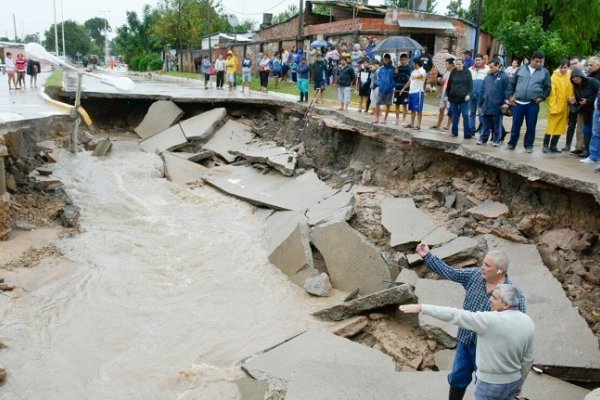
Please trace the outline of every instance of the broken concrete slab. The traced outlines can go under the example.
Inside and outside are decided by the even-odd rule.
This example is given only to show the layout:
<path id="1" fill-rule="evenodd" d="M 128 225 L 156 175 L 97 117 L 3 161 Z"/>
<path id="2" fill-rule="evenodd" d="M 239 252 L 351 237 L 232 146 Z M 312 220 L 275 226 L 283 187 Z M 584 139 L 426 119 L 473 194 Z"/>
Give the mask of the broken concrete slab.
<path id="1" fill-rule="evenodd" d="M 419 279 L 420 279 L 416 272 L 413 270 L 405 268 L 402 268 L 397 278 L 396 277 L 396 282 L 408 284 L 414 287 Z"/>
<path id="2" fill-rule="evenodd" d="M 411 372 L 379 371 L 352 365 L 343 365 L 333 362 L 314 362 L 306 361 L 299 364 L 293 373 L 291 381 L 288 386 L 286 400 L 380 400 L 384 399 L 405 400 L 439 400 L 448 397 L 447 372 Z M 473 385 L 469 385 L 465 398 L 473 398 Z"/>
<path id="3" fill-rule="evenodd" d="M 165 151 L 172 151 L 185 146 L 188 144 L 187 140 L 183 134 L 182 128 L 178 125 L 175 125 L 143 140 L 139 144 L 143 151 L 150 153 L 156 153 L 160 154 Z"/>
<path id="4" fill-rule="evenodd" d="M 185 136 L 189 140 L 207 140 L 214 134 L 218 127 L 222 124 L 224 119 L 227 115 L 226 108 L 220 107 L 202 113 L 190 118 L 180 121 L 179 123 Z"/>
<path id="5" fill-rule="evenodd" d="M 233 154 L 244 148 L 248 142 L 254 138 L 254 135 L 251 131 L 250 127 L 234 120 L 230 120 L 225 123 L 225 125 L 215 132 L 213 136 L 203 146 L 204 149 L 212 150 L 229 163 L 234 162 L 237 156 Z"/>
<path id="6" fill-rule="evenodd" d="M 104 156 L 110 152 L 113 146 L 112 141 L 108 138 L 103 138 L 99 140 L 98 141 L 92 153 L 92 157 L 93 156 L 99 157 Z"/>
<path id="7" fill-rule="evenodd" d="M 487 243 L 482 239 L 477 240 L 467 237 L 461 236 L 439 247 L 431 249 L 431 252 L 449 264 L 461 263 L 466 260 L 479 260 L 487 253 Z M 422 258 L 416 254 L 411 254 L 407 256 L 409 265 L 413 266 L 422 262 Z"/>
<path id="8" fill-rule="evenodd" d="M 348 221 L 354 214 L 354 191 L 339 191 L 333 195 L 320 201 L 308 209 L 306 213 L 309 225 L 312 226 L 332 221 Z"/>
<path id="9" fill-rule="evenodd" d="M 475 219 L 479 220 L 494 219 L 509 213 L 509 209 L 505 204 L 491 200 L 487 200 L 482 203 L 474 207 L 467 210 L 466 212 L 472 215 Z"/>
<path id="10" fill-rule="evenodd" d="M 426 238 L 432 246 L 449 241 L 457 236 L 441 227 L 424 213 L 416 207 L 413 198 L 388 198 L 381 205 L 381 218 L 383 226 L 391 233 L 390 246 L 394 247 L 399 246 L 403 247 L 407 246 L 411 247 L 415 245 Z"/>
<path id="11" fill-rule="evenodd" d="M 369 318 L 365 316 L 355 316 L 342 321 L 329 330 L 336 335 L 341 337 L 348 338 L 355 336 L 368 326 L 369 322 Z"/>
<path id="12" fill-rule="evenodd" d="M 34 188 L 38 190 L 45 191 L 53 191 L 63 186 L 63 182 L 53 176 L 47 176 L 41 175 L 37 170 L 33 170 L 35 171 L 30 172 L 29 177 L 34 179 Z"/>
<path id="13" fill-rule="evenodd" d="M 184 113 L 174 102 L 167 100 L 160 100 L 153 103 L 149 108 L 143 120 L 134 130 L 140 138 L 145 139 L 164 131 L 173 125 L 182 117 Z"/>
<path id="14" fill-rule="evenodd" d="M 587 395 L 586 396 L 584 400 L 600 400 L 600 388 L 594 390 Z"/>
<path id="15" fill-rule="evenodd" d="M 452 368 L 456 352 L 456 350 L 450 349 L 443 349 L 445 350 L 438 351 L 434 354 L 435 366 L 440 370 L 445 370 L 449 371 L 453 369 Z"/>
<path id="16" fill-rule="evenodd" d="M 365 296 L 313 313 L 315 317 L 325 320 L 339 321 L 352 316 L 366 313 L 371 311 L 375 311 L 388 306 L 398 305 L 417 300 L 411 285 L 403 284 Z"/>
<path id="17" fill-rule="evenodd" d="M 379 373 L 394 372 L 395 366 L 392 358 L 378 351 L 325 331 L 307 331 L 265 352 L 244 361 L 241 366 L 243 370 L 255 379 L 278 383 L 285 387 L 292 377 L 292 372 L 297 369 L 297 365 L 303 361 L 312 361 L 318 364 L 325 362 L 331 362 L 343 365 L 351 365 L 368 370 L 378 371 Z"/>
<path id="18" fill-rule="evenodd" d="M 201 151 L 193 153 L 189 152 L 175 152 L 176 155 L 184 158 L 195 163 L 199 163 L 214 156 L 214 152 L 210 150 L 201 150 Z"/>
<path id="19" fill-rule="evenodd" d="M 256 205 L 261 205 L 278 210 L 304 210 L 325 197 L 331 196 L 335 191 L 321 181 L 313 171 L 309 171 L 302 175 L 291 178 L 287 178 L 278 173 L 261 174 L 250 167 L 226 165 L 210 169 L 204 178 L 206 182 L 227 193 L 250 202 Z"/>
<path id="20" fill-rule="evenodd" d="M 266 382 L 256 380 L 246 376 L 234 380 L 238 387 L 242 400 L 264 400 L 264 397 L 270 385 Z"/>
<path id="21" fill-rule="evenodd" d="M 441 305 L 451 307 L 462 308 L 464 300 L 465 291 L 462 285 L 447 280 L 419 279 L 415 287 L 415 293 L 418 298 L 420 303 L 427 304 Z M 458 331 L 458 327 L 448 322 L 439 320 L 424 314 L 419 314 L 418 318 L 419 324 L 429 337 L 448 348 L 454 348 L 456 345 L 456 338 Z"/>
<path id="22" fill-rule="evenodd" d="M 540 242 L 548 247 L 550 251 L 554 251 L 558 248 L 564 250 L 571 250 L 571 242 L 575 240 L 579 235 L 576 231 L 566 228 L 561 229 L 557 229 L 544 232 L 540 238 Z"/>
<path id="23" fill-rule="evenodd" d="M 272 215 L 266 220 L 267 224 L 266 231 L 268 238 L 269 261 L 289 277 L 291 281 L 301 287 L 305 287 L 305 281 L 317 272 L 314 268 L 314 264 L 309 240 L 308 227 L 306 223 L 306 218 L 301 211 L 280 211 Z"/>
<path id="24" fill-rule="evenodd" d="M 304 288 L 306 292 L 312 295 L 316 296 L 325 297 L 329 297 L 333 295 L 333 288 L 330 281 L 328 274 L 324 272 L 316 276 L 312 276 L 306 279 L 304 284 Z"/>
<path id="25" fill-rule="evenodd" d="M 175 183 L 183 186 L 200 181 L 204 175 L 209 170 L 206 167 L 188 160 L 188 159 L 181 157 L 176 153 L 165 151 L 160 155 L 163 159 L 165 172 L 169 180 Z"/>
<path id="26" fill-rule="evenodd" d="M 267 164 L 286 176 L 293 176 L 297 160 L 297 153 L 277 145 L 275 142 L 251 142 L 238 149 L 230 150 L 230 153 L 240 157 L 249 161 L 249 162 Z"/>
<path id="27" fill-rule="evenodd" d="M 535 325 L 535 365 L 540 367 L 545 373 L 569 380 L 583 380 L 600 381 L 600 351 L 597 338 L 566 295 L 560 284 L 545 266 L 535 245 L 519 244 L 490 235 L 485 236 L 491 248 L 497 248 L 506 252 L 510 261 L 509 275 L 514 283 L 522 289 L 527 301 L 527 311 Z"/>
<path id="28" fill-rule="evenodd" d="M 389 268 L 381 256 L 379 249 L 368 240 L 359 232 L 355 230 L 346 222 L 336 222 L 315 227 L 311 233 L 311 241 L 320 252 L 324 259 L 334 288 L 347 292 L 359 288 L 361 293 L 365 295 L 385 289 L 387 285 L 384 281 L 391 279 Z"/>

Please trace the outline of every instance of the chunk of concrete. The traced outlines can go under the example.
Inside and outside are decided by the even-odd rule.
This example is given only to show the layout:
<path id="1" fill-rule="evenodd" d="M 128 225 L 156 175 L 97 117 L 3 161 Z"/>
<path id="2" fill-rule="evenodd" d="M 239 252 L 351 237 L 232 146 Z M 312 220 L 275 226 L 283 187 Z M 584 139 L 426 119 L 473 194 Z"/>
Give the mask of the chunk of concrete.
<path id="1" fill-rule="evenodd" d="M 33 185 L 36 190 L 47 191 L 53 191 L 63 186 L 63 182 L 52 176 L 47 176 L 41 175 L 37 170 L 33 170 L 35 171 L 30 172 L 29 177 L 33 179 L 34 181 Z"/>
<path id="2" fill-rule="evenodd" d="M 333 195 L 320 201 L 316 204 L 311 206 L 306 213 L 309 225 L 313 226 L 333 221 L 337 222 L 349 220 L 354 214 L 354 192 L 339 191 Z"/>
<path id="3" fill-rule="evenodd" d="M 578 237 L 578 233 L 571 229 L 565 228 L 561 228 L 563 229 L 558 229 L 547 231 L 540 237 L 540 242 L 548 247 L 550 251 L 554 251 L 558 248 L 564 250 L 571 250 L 571 243 Z"/>
<path id="4" fill-rule="evenodd" d="M 210 169 L 204 178 L 206 182 L 227 193 L 250 202 L 256 205 L 261 205 L 278 210 L 305 210 L 323 198 L 331 196 L 335 191 L 322 182 L 313 171 L 309 171 L 297 177 L 287 178 L 278 173 L 261 174 L 250 167 L 226 165 Z"/>
<path id="5" fill-rule="evenodd" d="M 113 146 L 112 141 L 108 138 L 103 138 L 98 141 L 98 142 L 92 153 L 92 157 L 93 156 L 99 157 L 104 156 L 110 152 Z"/>
<path id="6" fill-rule="evenodd" d="M 408 284 L 414 287 L 419 279 L 419 277 L 415 271 L 411 269 L 403 268 L 402 268 L 397 278 L 396 277 L 396 282 Z"/>
<path id="7" fill-rule="evenodd" d="M 545 266 L 535 245 L 519 244 L 490 235 L 485 236 L 491 248 L 497 248 L 506 252 L 510 261 L 509 276 L 514 283 L 521 288 L 527 301 L 527 311 L 535 325 L 535 365 L 543 369 L 548 374 L 568 380 L 585 380 L 600 381 L 600 352 L 597 338 L 566 295 L 560 284 Z"/>
<path id="8" fill-rule="evenodd" d="M 323 256 L 334 288 L 347 292 L 358 288 L 362 294 L 370 294 L 384 289 L 388 286 L 384 281 L 391 279 L 390 271 L 380 254 L 380 250 L 357 231 L 345 222 L 336 222 L 315 227 L 311 233 L 311 241 Z"/>
<path id="9" fill-rule="evenodd" d="M 317 363 L 332 362 L 344 365 L 351 365 L 368 370 L 373 370 L 382 373 L 395 371 L 395 364 L 392 358 L 378 351 L 325 331 L 307 331 L 263 353 L 244 361 L 240 367 L 255 379 L 278 383 L 285 387 L 292 377 L 292 372 L 297 369 L 297 365 L 303 361 L 312 361 Z"/>
<path id="10" fill-rule="evenodd" d="M 415 293 L 418 298 L 420 303 L 427 304 L 441 305 L 451 307 L 462 308 L 464 300 L 465 291 L 462 285 L 447 280 L 419 279 L 415 287 Z M 430 316 L 421 313 L 418 317 L 419 324 L 429 337 L 448 348 L 452 348 L 456 347 L 456 339 L 458 331 L 458 327 L 448 322 L 439 320 Z"/>
<path id="11" fill-rule="evenodd" d="M 143 120 L 134 130 L 140 138 L 145 139 L 164 131 L 173 125 L 182 117 L 184 113 L 174 102 L 167 100 L 160 100 L 153 103 L 149 108 Z"/>
<path id="12" fill-rule="evenodd" d="M 312 276 L 306 279 L 304 284 L 304 288 L 306 292 L 312 295 L 322 297 L 329 297 L 333 295 L 333 288 L 330 281 L 328 274 L 324 272 L 316 276 Z"/>
<path id="13" fill-rule="evenodd" d="M 434 354 L 435 366 L 440 370 L 452 370 L 454 359 L 456 354 L 456 350 L 448 349 L 443 350 L 439 351 Z"/>
<path id="14" fill-rule="evenodd" d="M 270 216 L 267 220 L 267 228 L 266 228 L 268 239 L 269 261 L 289 277 L 291 281 L 301 287 L 305 287 L 305 281 L 315 273 L 314 265 L 310 243 L 306 218 L 302 212 L 298 211 L 280 211 Z"/>
<path id="15" fill-rule="evenodd" d="M 183 186 L 200 181 L 204 175 L 208 170 L 208 168 L 193 162 L 185 158 L 180 156 L 176 153 L 166 151 L 161 154 L 163 160 L 166 174 L 169 180 L 175 183 Z"/>
<path id="16" fill-rule="evenodd" d="M 339 305 L 313 313 L 315 317 L 325 320 L 339 321 L 349 317 L 377 310 L 389 306 L 402 304 L 416 300 L 415 293 L 410 285 L 404 284 L 361 297 Z"/>
<path id="17" fill-rule="evenodd" d="M 230 153 L 254 163 L 258 163 L 267 164 L 286 176 L 293 176 L 297 158 L 297 153 L 288 150 L 284 147 L 279 146 L 273 142 L 255 142 L 253 143 L 249 143 L 242 147 L 242 148 L 230 150 Z"/>
<path id="18" fill-rule="evenodd" d="M 213 136 L 203 146 L 204 149 L 212 150 L 229 163 L 234 162 L 237 156 L 233 154 L 238 152 L 245 147 L 247 143 L 255 137 L 248 126 L 234 120 L 230 120 L 225 123 L 225 125 L 215 132 Z"/>
<path id="19" fill-rule="evenodd" d="M 241 400 L 264 400 L 264 397 L 270 385 L 266 382 L 256 380 L 246 376 L 234 380 L 238 388 L 241 396 Z"/>
<path id="20" fill-rule="evenodd" d="M 381 205 L 381 218 L 383 226 L 391 233 L 390 246 L 394 247 L 399 246 L 412 246 L 427 238 L 429 245 L 435 245 L 449 241 L 457 236 L 441 227 L 424 213 L 416 207 L 412 198 L 388 198 Z"/>
<path id="21" fill-rule="evenodd" d="M 172 151 L 185 146 L 188 144 L 187 140 L 183 134 L 181 127 L 179 125 L 175 125 L 161 132 L 142 140 L 139 144 L 142 149 L 143 150 L 149 153 L 156 153 L 160 154 L 165 151 Z"/>
<path id="22" fill-rule="evenodd" d="M 317 362 L 306 361 L 299 364 L 294 371 L 287 390 L 286 400 L 386 400 L 390 399 L 399 400 L 438 400 L 447 398 L 448 394 L 447 372 L 410 372 L 380 371 L 353 365 L 345 365 L 333 362 Z M 473 398 L 473 385 L 469 385 L 465 398 Z"/>
<path id="23" fill-rule="evenodd" d="M 475 240 L 471 238 L 461 236 L 439 247 L 431 249 L 431 252 L 449 264 L 461 263 L 466 260 L 474 260 L 481 259 L 487 251 L 487 246 L 484 240 Z M 407 256 L 409 265 L 413 266 L 422 263 L 422 258 L 416 254 L 411 254 Z"/>
<path id="24" fill-rule="evenodd" d="M 598 388 L 587 394 L 584 400 L 600 400 L 600 388 Z"/>
<path id="25" fill-rule="evenodd" d="M 336 335 L 341 337 L 348 338 L 355 336 L 368 326 L 369 322 L 369 318 L 365 316 L 358 316 L 349 318 L 340 322 L 329 330 Z"/>
<path id="26" fill-rule="evenodd" d="M 479 220 L 494 219 L 509 213 L 509 209 L 505 204 L 491 200 L 487 200 L 482 203 L 474 207 L 467 210 L 466 212 L 472 215 L 475 219 Z"/>
<path id="27" fill-rule="evenodd" d="M 195 163 L 199 163 L 214 156 L 214 152 L 210 150 L 201 150 L 201 151 L 193 153 L 189 152 L 176 152 L 175 154 L 180 157 L 186 158 L 186 159 Z"/>
<path id="28" fill-rule="evenodd" d="M 212 136 L 220 125 L 222 125 L 224 119 L 227 115 L 226 109 L 222 107 L 218 108 L 215 108 L 211 110 L 181 121 L 179 123 L 185 136 L 189 140 L 207 140 Z"/>

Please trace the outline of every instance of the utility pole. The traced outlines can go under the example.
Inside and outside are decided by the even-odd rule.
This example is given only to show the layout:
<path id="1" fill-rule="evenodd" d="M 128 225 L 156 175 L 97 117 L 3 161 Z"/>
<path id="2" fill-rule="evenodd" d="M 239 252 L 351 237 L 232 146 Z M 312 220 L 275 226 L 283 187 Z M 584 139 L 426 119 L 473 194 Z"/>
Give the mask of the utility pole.
<path id="1" fill-rule="evenodd" d="M 177 43 L 178 49 L 177 51 L 178 55 L 178 71 L 182 72 L 183 70 L 182 61 L 182 56 L 181 35 L 181 25 L 182 9 L 181 11 L 182 5 L 182 0 L 178 0 L 178 12 L 177 35 L 178 45 Z"/>
<path id="2" fill-rule="evenodd" d="M 55 48 L 55 56 L 59 57 L 58 44 L 58 39 L 57 24 L 56 5 L 56 0 L 53 0 L 54 14 L 54 28 Z"/>
<path id="3" fill-rule="evenodd" d="M 298 33 L 296 49 L 298 52 L 300 49 L 304 50 L 303 47 L 303 18 L 304 14 L 303 10 L 304 0 L 299 0 L 299 4 L 298 25 Z"/>
<path id="4" fill-rule="evenodd" d="M 63 4 L 63 0 L 61 0 L 61 17 L 62 23 L 61 21 L 62 31 L 62 42 L 63 56 L 66 62 L 65 40 L 64 19 L 64 13 Z"/>
<path id="5" fill-rule="evenodd" d="M 482 4 L 482 0 L 478 0 L 477 10 L 476 25 L 476 31 L 474 47 L 473 56 L 474 56 L 479 53 L 479 49 L 478 48 L 479 44 L 480 32 L 481 18 Z"/>
<path id="6" fill-rule="evenodd" d="M 108 22 L 107 20 L 108 14 L 112 11 L 108 10 L 99 10 L 99 12 L 105 15 L 104 21 L 105 23 L 104 31 L 105 41 L 104 51 L 105 55 L 105 64 L 109 64 L 109 55 L 108 26 Z"/>
<path id="7" fill-rule="evenodd" d="M 14 12 L 13 14 L 13 21 L 14 31 L 14 35 L 15 41 L 19 41 L 18 40 L 16 25 L 16 20 Z"/>

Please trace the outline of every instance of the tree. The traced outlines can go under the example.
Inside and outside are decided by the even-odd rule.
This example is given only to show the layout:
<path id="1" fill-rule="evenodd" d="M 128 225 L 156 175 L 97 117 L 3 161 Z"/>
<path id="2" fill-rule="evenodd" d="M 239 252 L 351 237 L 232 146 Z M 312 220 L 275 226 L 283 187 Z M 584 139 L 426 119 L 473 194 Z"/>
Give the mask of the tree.
<path id="1" fill-rule="evenodd" d="M 72 20 L 64 20 L 65 44 L 65 54 L 70 57 L 74 58 L 78 52 L 82 54 L 87 54 L 89 50 L 91 42 L 87 33 L 87 29 L 82 25 Z M 50 25 L 52 26 L 45 32 L 43 44 L 47 49 L 54 50 L 55 46 L 54 25 Z M 58 24 L 59 52 L 63 54 L 62 43 L 62 24 Z"/>
<path id="2" fill-rule="evenodd" d="M 469 21 L 475 23 L 477 18 L 477 0 L 471 0 L 470 4 L 468 9 L 463 8 L 462 0 L 451 0 L 447 7 L 447 16 L 464 19 Z"/>
<path id="3" fill-rule="evenodd" d="M 39 43 L 40 39 L 38 34 L 27 34 L 24 39 L 24 43 L 28 43 L 32 42 Z"/>
<path id="4" fill-rule="evenodd" d="M 145 5 L 142 11 L 142 19 L 140 20 L 136 12 L 127 11 L 127 24 L 117 28 L 117 34 L 114 40 L 114 48 L 117 53 L 123 55 L 128 63 L 135 55 L 142 54 L 148 54 L 162 50 L 163 46 L 151 30 L 152 25 L 157 18 L 156 12 L 151 9 L 149 5 Z"/>
<path id="5" fill-rule="evenodd" d="M 385 0 L 385 4 L 388 6 L 400 9 L 413 9 L 414 0 Z M 427 7 L 425 11 L 428 12 L 433 13 L 435 8 L 437 5 L 437 0 L 427 0 Z"/>
<path id="6" fill-rule="evenodd" d="M 88 31 L 88 35 L 93 43 L 99 48 L 103 48 L 105 46 L 106 36 L 107 32 L 112 32 L 112 29 L 107 20 L 104 18 L 95 17 L 87 20 L 84 23 L 84 25 Z"/>
<path id="7" fill-rule="evenodd" d="M 484 0 L 484 11 L 483 28 L 496 36 L 512 22 L 526 23 L 528 18 L 534 16 L 539 18 L 541 29 L 548 35 L 557 35 L 565 46 L 566 52 L 563 56 L 575 54 L 589 54 L 591 50 L 590 42 L 600 33 L 600 1 L 570 0 L 566 2 L 560 0 Z"/>
<path id="8" fill-rule="evenodd" d="M 299 13 L 297 4 L 289 4 L 286 10 L 283 11 L 273 17 L 272 23 L 274 24 L 278 24 L 287 20 L 293 17 Z"/>

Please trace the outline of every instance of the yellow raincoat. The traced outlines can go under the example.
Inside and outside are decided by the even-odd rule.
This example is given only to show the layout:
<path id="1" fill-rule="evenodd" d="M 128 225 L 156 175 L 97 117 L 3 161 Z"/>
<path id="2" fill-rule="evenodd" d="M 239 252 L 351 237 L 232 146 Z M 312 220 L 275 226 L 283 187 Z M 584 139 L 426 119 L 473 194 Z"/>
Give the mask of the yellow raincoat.
<path id="1" fill-rule="evenodd" d="M 551 79 L 551 92 L 548 98 L 548 120 L 546 134 L 551 135 L 564 135 L 566 132 L 568 122 L 569 112 L 568 102 L 570 98 L 574 96 L 573 87 L 570 80 L 571 73 L 569 69 L 563 76 L 558 68 L 553 73 Z"/>

